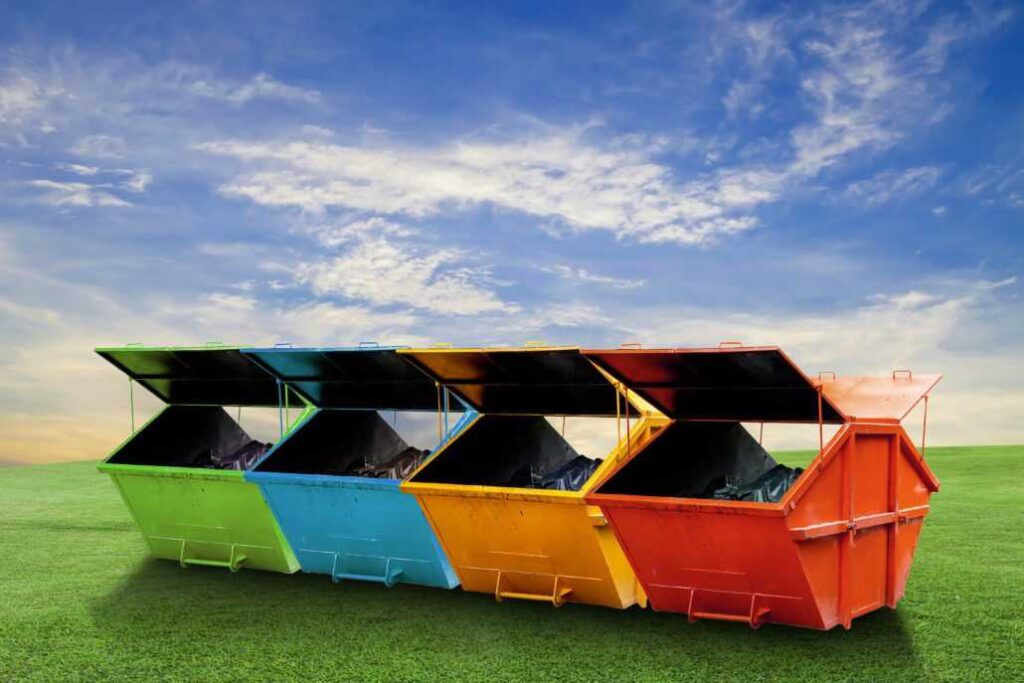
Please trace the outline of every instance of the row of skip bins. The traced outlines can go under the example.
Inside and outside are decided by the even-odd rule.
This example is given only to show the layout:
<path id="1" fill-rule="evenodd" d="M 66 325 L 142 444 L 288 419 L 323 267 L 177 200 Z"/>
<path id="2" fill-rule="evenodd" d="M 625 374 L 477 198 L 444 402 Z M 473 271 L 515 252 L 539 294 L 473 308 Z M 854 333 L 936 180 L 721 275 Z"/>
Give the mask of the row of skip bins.
<path id="1" fill-rule="evenodd" d="M 342 580 L 407 583 L 488 593 L 496 598 L 593 604 L 622 609 L 636 604 L 707 619 L 828 629 L 883 606 L 894 608 L 904 591 L 918 537 L 937 481 L 900 422 L 927 397 L 940 376 L 896 372 L 884 377 L 806 376 L 779 348 L 726 344 L 712 348 L 679 349 L 479 348 L 402 348 L 365 345 L 356 348 L 126 347 L 102 347 L 96 351 L 167 405 L 142 427 L 133 432 L 99 467 L 111 476 L 154 556 L 192 565 L 318 573 Z M 771 474 L 778 464 L 743 424 L 800 423 L 818 426 L 820 451 L 777 500 L 708 497 L 717 482 L 746 481 Z M 602 460 L 583 457 L 565 437 L 565 418 L 601 418 L 614 423 L 614 448 Z M 256 444 L 240 423 L 241 410 L 253 406 L 277 410 L 276 444 Z M 399 416 L 430 434 L 431 452 L 410 445 L 397 428 Z"/>

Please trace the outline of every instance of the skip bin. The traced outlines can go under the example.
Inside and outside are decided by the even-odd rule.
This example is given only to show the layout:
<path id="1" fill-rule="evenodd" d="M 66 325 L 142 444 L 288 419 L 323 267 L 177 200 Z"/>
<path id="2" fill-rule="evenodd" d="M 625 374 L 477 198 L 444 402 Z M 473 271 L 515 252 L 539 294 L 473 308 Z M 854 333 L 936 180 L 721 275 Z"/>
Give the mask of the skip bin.
<path id="1" fill-rule="evenodd" d="M 442 446 L 401 488 L 416 496 L 454 567 L 464 589 L 493 594 L 497 600 L 520 599 L 549 602 L 556 606 L 572 601 L 621 608 L 644 602 L 643 591 L 599 509 L 585 504 L 583 496 L 628 448 L 635 448 L 651 435 L 650 420 L 635 421 L 619 445 L 575 491 L 529 488 L 533 475 L 555 472 L 576 461 L 577 454 L 544 415 L 615 417 L 626 410 L 609 378 L 573 348 L 532 348 L 528 349 L 417 349 L 400 351 L 427 371 L 435 380 L 480 413 L 462 432 Z"/>
<path id="2" fill-rule="evenodd" d="M 279 406 L 279 388 L 275 379 L 247 359 L 237 348 L 152 348 L 133 346 L 96 349 L 99 354 L 168 405 L 119 447 L 98 468 L 111 477 L 155 557 L 178 561 L 182 566 L 201 565 L 224 567 L 234 571 L 244 567 L 291 573 L 299 567 L 257 485 L 246 482 L 242 471 L 195 467 L 197 453 L 232 450 L 249 442 L 249 436 L 222 406 Z M 289 396 L 298 404 L 299 396 Z"/>
<path id="3" fill-rule="evenodd" d="M 367 347 L 354 349 L 248 349 L 244 352 L 317 408 L 245 476 L 260 486 L 304 572 L 329 575 L 333 581 L 350 580 L 376 581 L 391 586 L 399 582 L 446 588 L 458 586 L 457 579 L 414 497 L 399 491 L 400 479 L 393 476 L 375 477 L 387 462 L 411 448 L 378 411 L 416 411 L 432 411 L 447 402 L 433 381 L 391 348 Z M 456 433 L 468 418 L 466 412 L 450 429 Z M 350 473 L 362 464 L 369 465 L 360 477 Z"/>
<path id="4" fill-rule="evenodd" d="M 941 377 L 893 373 L 892 377 L 810 379 L 774 346 L 708 349 L 584 351 L 588 357 L 673 419 L 672 423 L 622 461 L 585 500 L 598 506 L 609 519 L 655 610 L 686 613 L 691 621 L 704 618 L 743 622 L 755 627 L 771 622 L 821 629 L 850 625 L 853 618 L 884 606 L 894 608 L 902 595 L 931 494 L 939 484 L 899 422 L 924 398 Z M 777 502 L 730 499 L 737 488 L 720 482 L 764 479 L 780 468 L 739 421 L 817 423 L 820 436 L 825 423 L 840 425 L 837 431 Z"/>

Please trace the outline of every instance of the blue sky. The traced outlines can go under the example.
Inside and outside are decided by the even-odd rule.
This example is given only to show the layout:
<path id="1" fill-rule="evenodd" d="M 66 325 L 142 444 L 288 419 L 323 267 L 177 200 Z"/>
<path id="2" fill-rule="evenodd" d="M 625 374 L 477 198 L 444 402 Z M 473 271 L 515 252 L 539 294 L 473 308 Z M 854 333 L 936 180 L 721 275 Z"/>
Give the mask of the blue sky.
<path id="1" fill-rule="evenodd" d="M 123 431 L 125 392 L 121 379 L 88 353 L 96 343 L 237 341 L 249 343 L 453 342 L 695 345 L 730 339 L 783 345 L 807 371 L 880 372 L 903 366 L 946 373 L 929 426 L 937 444 L 1024 441 L 1024 318 L 1019 297 L 1024 209 L 1024 9 L 1009 3 L 905 2 L 782 4 L 732 2 L 432 4 L 188 4 L 149 10 L 134 3 L 8 3 L 0 33 L 0 339 L 7 349 L 0 364 L 1 460 L 100 456 Z"/>

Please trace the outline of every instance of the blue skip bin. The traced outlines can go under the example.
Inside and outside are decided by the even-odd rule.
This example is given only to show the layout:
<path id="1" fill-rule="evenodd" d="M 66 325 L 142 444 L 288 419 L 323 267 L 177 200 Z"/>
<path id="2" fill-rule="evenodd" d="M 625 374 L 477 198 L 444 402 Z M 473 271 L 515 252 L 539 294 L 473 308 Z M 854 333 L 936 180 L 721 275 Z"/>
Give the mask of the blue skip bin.
<path id="1" fill-rule="evenodd" d="M 400 484 L 430 453 L 409 446 L 379 410 L 395 420 L 406 411 L 436 412 L 441 407 L 437 439 L 443 443 L 469 422 L 474 413 L 467 411 L 446 431 L 448 398 L 434 382 L 391 348 L 375 347 L 306 349 L 277 347 L 242 351 L 316 408 L 244 476 L 258 485 L 296 555 L 302 571 L 331 576 L 333 581 L 357 580 L 381 582 L 390 587 L 398 582 L 454 589 L 459 583 L 415 497 L 399 491 Z"/>

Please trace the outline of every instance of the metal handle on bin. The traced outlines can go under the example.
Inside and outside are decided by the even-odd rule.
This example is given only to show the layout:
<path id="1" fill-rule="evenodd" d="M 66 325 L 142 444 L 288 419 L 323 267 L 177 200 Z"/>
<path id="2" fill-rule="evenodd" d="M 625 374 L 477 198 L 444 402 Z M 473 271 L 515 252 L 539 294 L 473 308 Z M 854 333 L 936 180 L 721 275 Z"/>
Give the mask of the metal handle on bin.
<path id="1" fill-rule="evenodd" d="M 238 571 L 248 559 L 246 555 L 243 554 L 235 555 L 236 546 L 231 544 L 229 559 L 228 561 L 212 560 L 186 557 L 187 541 L 182 540 L 179 555 L 179 563 L 182 568 L 187 568 L 193 565 L 227 568 L 233 573 Z"/>
<path id="2" fill-rule="evenodd" d="M 548 343 L 542 340 L 526 340 L 523 345 L 524 348 L 541 348 L 550 346 Z"/>
<path id="3" fill-rule="evenodd" d="M 380 346 L 378 342 L 374 341 L 360 341 L 357 348 L 376 348 Z"/>
<path id="4" fill-rule="evenodd" d="M 555 577 L 553 588 L 550 594 L 531 593 L 512 591 L 502 591 L 501 586 L 503 574 L 499 571 L 495 591 L 495 601 L 502 602 L 505 598 L 543 602 L 550 602 L 555 607 L 561 607 L 565 602 L 568 595 L 572 593 L 572 587 L 558 587 L 559 576 Z"/>
<path id="5" fill-rule="evenodd" d="M 718 344 L 718 348 L 737 347 L 743 347 L 743 342 L 736 340 L 732 340 L 728 341 L 722 341 Z"/>
<path id="6" fill-rule="evenodd" d="M 343 580 L 351 580 L 382 583 L 387 587 L 393 587 L 403 572 L 401 568 L 391 569 L 391 558 L 387 559 L 385 565 L 385 571 L 383 575 L 366 574 L 339 572 L 337 570 L 339 556 L 336 552 L 332 569 L 331 578 L 333 583 L 338 583 Z"/>
<path id="7" fill-rule="evenodd" d="M 892 379 L 895 380 L 899 379 L 898 375 L 905 375 L 905 379 L 912 380 L 912 371 L 909 369 L 894 369 L 892 373 Z"/>
<path id="8" fill-rule="evenodd" d="M 698 590 L 692 589 L 690 595 L 686 612 L 689 623 L 693 623 L 700 619 L 711 619 L 741 623 L 746 623 L 753 629 L 757 629 L 766 622 L 771 611 L 770 607 L 757 607 L 758 594 L 751 594 L 749 613 L 744 615 L 710 611 L 695 610 L 695 601 Z"/>
<path id="9" fill-rule="evenodd" d="M 638 349 L 636 350 L 642 349 L 643 344 L 640 342 L 624 342 L 620 344 L 620 349 Z"/>

